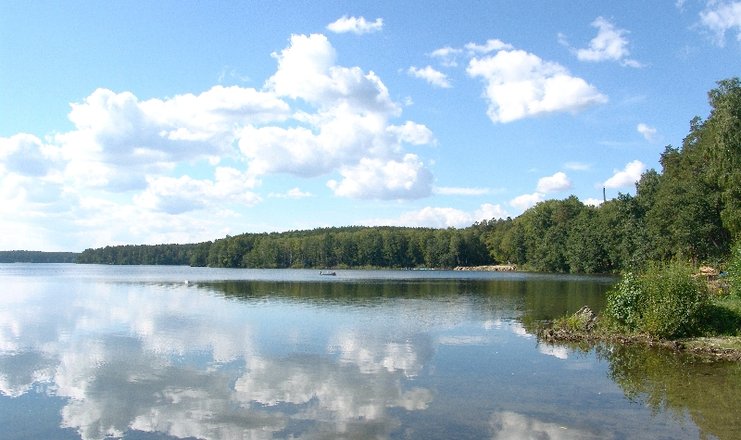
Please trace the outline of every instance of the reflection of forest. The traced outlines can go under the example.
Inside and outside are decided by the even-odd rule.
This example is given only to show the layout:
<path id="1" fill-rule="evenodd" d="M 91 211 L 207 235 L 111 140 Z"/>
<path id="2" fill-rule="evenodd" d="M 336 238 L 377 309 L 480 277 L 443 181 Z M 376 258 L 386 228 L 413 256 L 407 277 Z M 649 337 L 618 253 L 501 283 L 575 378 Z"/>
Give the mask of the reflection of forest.
<path id="1" fill-rule="evenodd" d="M 610 362 L 610 376 L 623 390 L 628 397 L 645 403 L 655 411 L 668 411 L 680 418 L 688 414 L 700 429 L 703 438 L 738 439 L 741 432 L 741 419 L 738 414 L 741 407 L 741 365 L 733 362 L 702 362 L 667 350 L 636 347 L 615 346 L 598 350 L 598 355 Z"/>
<path id="2" fill-rule="evenodd" d="M 247 301 L 268 297 L 308 303 L 319 303 L 323 305 L 354 306 L 388 305 L 388 299 L 427 299 L 464 298 L 475 303 L 479 311 L 520 318 L 526 323 L 550 319 L 574 312 L 586 304 L 594 310 L 601 310 L 605 303 L 605 293 L 614 279 L 605 277 L 586 280 L 581 278 L 571 277 L 548 279 L 535 277 L 518 280 L 368 280 L 348 282 L 229 281 L 199 282 L 198 287 L 232 298 Z"/>

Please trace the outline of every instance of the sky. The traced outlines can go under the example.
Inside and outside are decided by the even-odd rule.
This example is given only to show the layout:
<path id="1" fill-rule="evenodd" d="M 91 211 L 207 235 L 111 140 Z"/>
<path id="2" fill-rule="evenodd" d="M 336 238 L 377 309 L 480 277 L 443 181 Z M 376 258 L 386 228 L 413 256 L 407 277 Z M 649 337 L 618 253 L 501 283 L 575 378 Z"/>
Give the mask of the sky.
<path id="1" fill-rule="evenodd" d="M 577 196 L 583 203 L 596 204 L 624 193 L 633 193 L 642 172 L 652 168 L 660 170 L 659 157 L 667 145 L 680 146 L 694 116 L 708 116 L 707 92 L 720 80 L 741 74 L 741 1 L 713 0 L 596 2 L 592 1 L 272 1 L 268 2 L 132 1 L 71 1 L 0 1 L 0 250 L 76 251 L 109 245 L 201 242 L 247 232 L 268 232 L 356 225 L 466 227 L 478 221 L 517 216 L 540 201 Z"/>

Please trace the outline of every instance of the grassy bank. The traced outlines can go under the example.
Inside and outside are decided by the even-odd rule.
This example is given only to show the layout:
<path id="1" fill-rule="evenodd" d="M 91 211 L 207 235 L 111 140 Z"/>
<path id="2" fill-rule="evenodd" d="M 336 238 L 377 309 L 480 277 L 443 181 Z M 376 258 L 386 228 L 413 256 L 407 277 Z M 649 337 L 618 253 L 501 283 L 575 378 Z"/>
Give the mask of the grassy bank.
<path id="1" fill-rule="evenodd" d="M 715 359 L 741 360 L 741 296 L 730 293 L 735 290 L 724 280 L 720 281 L 720 290 L 718 280 L 701 275 L 686 264 L 670 263 L 651 266 L 641 273 L 627 273 L 620 282 L 609 291 L 605 310 L 598 316 L 585 307 L 574 314 L 560 318 L 539 330 L 540 339 L 551 342 L 568 341 L 568 342 L 638 344 L 656 345 Z"/>

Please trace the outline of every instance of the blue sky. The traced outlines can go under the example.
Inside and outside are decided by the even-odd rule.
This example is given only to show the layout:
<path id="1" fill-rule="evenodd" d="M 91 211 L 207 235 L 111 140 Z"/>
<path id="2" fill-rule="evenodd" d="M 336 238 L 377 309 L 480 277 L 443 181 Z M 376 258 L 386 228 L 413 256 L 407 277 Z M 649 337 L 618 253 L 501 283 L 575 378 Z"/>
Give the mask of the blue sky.
<path id="1" fill-rule="evenodd" d="M 741 48 L 741 2 L 722 0 L 579 2 L 558 0 L 546 2 L 519 1 L 405 2 L 198 2 L 192 1 L 122 2 L 0 2 L 0 249 L 76 250 L 113 244 L 196 242 L 247 232 L 264 232 L 352 225 L 465 227 L 479 220 L 518 215 L 538 201 L 576 196 L 585 203 L 599 203 L 605 186 L 608 198 L 635 191 L 634 182 L 646 168 L 659 168 L 658 158 L 666 145 L 680 146 L 693 116 L 708 116 L 707 92 L 718 80 L 739 75 Z"/>

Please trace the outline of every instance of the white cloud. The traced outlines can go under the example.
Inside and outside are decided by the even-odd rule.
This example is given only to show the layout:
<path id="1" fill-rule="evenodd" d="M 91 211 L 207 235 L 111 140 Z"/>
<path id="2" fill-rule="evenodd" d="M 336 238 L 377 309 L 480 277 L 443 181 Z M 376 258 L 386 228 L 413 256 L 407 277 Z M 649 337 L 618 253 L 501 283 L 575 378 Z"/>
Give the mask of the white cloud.
<path id="1" fill-rule="evenodd" d="M 540 202 L 545 200 L 546 194 L 568 190 L 572 187 L 572 183 L 566 174 L 562 172 L 557 172 L 551 176 L 546 176 L 539 179 L 536 187 L 536 191 L 530 194 L 523 194 L 514 198 L 509 202 L 510 206 L 514 207 L 521 211 L 525 211 Z"/>
<path id="2" fill-rule="evenodd" d="M 633 67 L 641 67 L 641 63 L 628 58 L 629 54 L 627 35 L 628 31 L 617 28 L 607 20 L 602 17 L 598 17 L 590 24 L 594 27 L 598 29 L 598 34 L 590 42 L 589 47 L 576 50 L 576 55 L 579 60 L 584 61 L 596 62 L 607 61 L 617 61 L 626 66 Z M 561 44 L 567 44 L 564 39 Z"/>
<path id="3" fill-rule="evenodd" d="M 42 138 L 22 133 L 0 140 L 0 231 L 32 230 L 44 249 L 58 248 L 59 243 L 76 243 L 68 248 L 121 243 L 188 242 L 241 231 L 231 231 L 247 208 L 263 200 L 256 190 L 267 175 L 285 173 L 300 177 L 335 175 L 332 186 L 338 196 L 386 199 L 420 198 L 431 194 L 433 177 L 424 160 L 406 151 L 409 146 L 436 145 L 435 137 L 427 126 L 408 120 L 397 121 L 403 107 L 392 100 L 385 85 L 375 73 L 336 64 L 337 53 L 324 35 L 292 35 L 289 46 L 272 55 L 278 66 L 261 89 L 217 85 L 199 94 L 185 93 L 166 98 L 139 99 L 135 94 L 100 88 L 72 105 L 68 116 L 74 128 Z M 8 234 L 0 245 L 16 247 L 17 240 Z M 308 196 L 296 188 L 283 195 L 292 198 Z M 203 219 L 202 209 L 219 213 L 218 218 Z"/>
<path id="4" fill-rule="evenodd" d="M 546 113 L 563 112 L 575 112 L 591 106 L 607 102 L 607 97 L 601 94 L 596 88 L 580 78 L 572 76 L 565 67 L 553 62 L 548 62 L 533 54 L 520 50 L 502 50 L 491 56 L 471 59 L 467 71 L 470 76 L 483 78 L 486 86 L 485 95 L 489 103 L 487 114 L 493 122 L 505 123 Z"/>
<path id="5" fill-rule="evenodd" d="M 326 185 L 338 196 L 366 199 L 411 199 L 425 197 L 431 193 L 432 175 L 416 155 L 407 153 L 401 161 L 362 158 L 357 165 L 344 167 L 339 170 L 343 178 L 340 182 L 331 179 Z"/>
<path id="6" fill-rule="evenodd" d="M 538 182 L 536 191 L 542 193 L 547 193 L 558 192 L 570 189 L 573 185 L 566 174 L 562 172 L 558 172 L 553 175 L 540 178 Z"/>
<path id="7" fill-rule="evenodd" d="M 442 88 L 448 88 L 452 87 L 448 78 L 447 75 L 435 69 L 428 65 L 424 68 L 410 67 L 407 71 L 409 75 L 426 81 L 431 85 Z"/>
<path id="8" fill-rule="evenodd" d="M 592 206 L 596 207 L 601 205 L 603 203 L 603 199 L 592 198 L 588 198 L 583 201 L 583 202 L 585 205 Z"/>
<path id="9" fill-rule="evenodd" d="M 568 162 L 564 164 L 565 168 L 570 170 L 579 171 L 586 171 L 591 169 L 592 165 L 587 163 L 579 162 Z"/>
<path id="10" fill-rule="evenodd" d="M 271 193 L 267 196 L 274 198 L 293 199 L 299 199 L 304 198 L 313 197 L 313 193 L 302 191 L 299 187 L 295 187 L 284 193 Z"/>
<path id="11" fill-rule="evenodd" d="M 475 43 L 471 42 L 465 45 L 465 49 L 469 51 L 472 54 L 486 54 L 492 52 L 503 50 L 509 50 L 513 49 L 513 46 L 498 39 L 489 39 L 486 43 L 482 45 Z"/>
<path id="12" fill-rule="evenodd" d="M 404 212 L 398 219 L 376 219 L 365 222 L 372 225 L 444 228 L 452 227 L 459 228 L 467 227 L 478 221 L 494 219 L 501 219 L 510 216 L 500 205 L 485 203 L 473 212 L 469 212 L 455 208 L 445 207 L 425 207 L 415 211 Z"/>
<path id="13" fill-rule="evenodd" d="M 50 145 L 47 145 L 34 135 L 24 133 L 20 133 L 8 138 L 0 138 L 0 176 L 3 172 L 8 173 L 15 173 L 19 175 L 33 177 L 39 177 L 44 176 L 53 171 L 56 164 L 54 163 L 58 158 L 58 149 Z"/>
<path id="14" fill-rule="evenodd" d="M 215 180 L 197 180 L 186 175 L 178 178 L 164 177 L 148 178 L 148 188 L 142 193 L 134 197 L 134 201 L 141 206 L 154 211 L 160 211 L 170 214 L 180 214 L 186 212 L 205 208 L 212 205 L 219 205 L 223 203 L 236 203 L 246 206 L 254 205 L 260 201 L 260 197 L 249 190 L 256 184 L 236 169 L 224 167 L 220 167 L 215 169 Z"/>
<path id="15" fill-rule="evenodd" d="M 413 167 L 404 149 L 404 144 L 419 145 L 435 143 L 433 133 L 424 125 L 408 121 L 401 125 L 390 124 L 390 119 L 401 114 L 401 108 L 391 100 L 385 86 L 373 72 L 365 73 L 358 67 L 349 68 L 334 65 L 336 56 L 333 48 L 324 35 L 292 35 L 290 46 L 274 56 L 278 61 L 278 70 L 266 83 L 266 87 L 281 96 L 302 100 L 316 107 L 317 113 L 298 112 L 295 117 L 297 126 L 246 126 L 239 132 L 239 149 L 248 160 L 248 172 L 255 177 L 270 173 L 287 173 L 308 177 L 340 171 L 344 178 L 341 183 L 332 180 L 329 185 L 339 196 L 367 198 L 388 198 L 421 197 L 429 194 L 431 174 L 415 156 Z M 400 176 L 392 176 L 384 182 L 379 180 L 391 169 L 401 172 Z"/>
<path id="16" fill-rule="evenodd" d="M 380 31 L 383 27 L 383 18 L 377 18 L 372 22 L 367 21 L 364 17 L 352 17 L 344 16 L 326 26 L 327 29 L 335 33 L 346 33 L 350 32 L 359 35 Z"/>
<path id="17" fill-rule="evenodd" d="M 388 126 L 386 130 L 388 134 L 390 134 L 394 140 L 394 142 L 411 144 L 412 145 L 421 145 L 434 144 L 436 141 L 434 135 L 430 129 L 423 125 L 410 121 L 408 121 L 399 126 L 395 125 Z"/>
<path id="18" fill-rule="evenodd" d="M 234 127 L 250 123 L 279 122 L 287 117 L 289 109 L 287 104 L 272 94 L 244 88 L 216 86 L 200 95 L 186 94 L 163 100 L 153 99 L 141 101 L 130 92 L 116 93 L 106 89 L 98 89 L 80 103 L 73 103 L 69 117 L 75 126 L 75 130 L 54 136 L 54 142 L 59 145 L 64 158 L 67 162 L 66 175 L 80 186 L 102 187 L 109 190 L 120 191 L 144 188 L 146 175 L 163 173 L 172 168 L 175 163 L 227 156 L 233 153 L 231 145 L 235 137 Z"/>
<path id="19" fill-rule="evenodd" d="M 439 60 L 442 65 L 448 67 L 457 67 L 457 58 L 463 51 L 457 48 L 453 48 L 449 46 L 446 46 L 441 48 L 437 49 L 430 53 L 431 57 Z"/>
<path id="20" fill-rule="evenodd" d="M 636 128 L 637 130 L 647 141 L 652 142 L 656 139 L 657 132 L 656 128 L 650 126 L 644 123 L 639 123 Z"/>
<path id="21" fill-rule="evenodd" d="M 700 23 L 714 34 L 714 42 L 719 46 L 723 47 L 725 43 L 725 35 L 727 31 L 736 30 L 736 40 L 741 42 L 741 2 L 713 1 L 709 1 L 706 9 L 700 13 Z"/>
<path id="22" fill-rule="evenodd" d="M 491 204 L 487 203 L 482 205 L 473 215 L 474 221 L 483 220 L 497 219 L 501 219 L 505 218 L 509 216 L 508 212 L 498 204 Z"/>
<path id="23" fill-rule="evenodd" d="M 613 188 L 611 189 L 627 187 L 635 184 L 640 178 L 646 167 L 640 160 L 635 160 L 625 165 L 627 166 L 622 170 L 615 170 L 614 175 L 604 182 L 603 186 L 607 188 Z"/>
<path id="24" fill-rule="evenodd" d="M 467 196 L 478 196 L 490 194 L 492 190 L 488 188 L 478 188 L 456 187 L 437 187 L 433 188 L 433 193 L 440 195 Z"/>
<path id="25" fill-rule="evenodd" d="M 508 203 L 519 210 L 524 211 L 540 202 L 545 201 L 544 194 L 537 192 L 530 194 L 524 194 L 516 197 Z"/>

